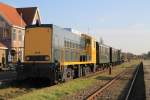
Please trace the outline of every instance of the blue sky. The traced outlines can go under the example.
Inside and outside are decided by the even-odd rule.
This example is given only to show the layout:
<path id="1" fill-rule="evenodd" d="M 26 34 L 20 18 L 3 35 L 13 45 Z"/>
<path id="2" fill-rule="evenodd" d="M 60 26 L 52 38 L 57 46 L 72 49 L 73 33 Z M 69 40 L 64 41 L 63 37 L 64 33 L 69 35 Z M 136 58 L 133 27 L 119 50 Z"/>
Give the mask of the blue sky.
<path id="1" fill-rule="evenodd" d="M 43 23 L 52 23 L 62 27 L 71 27 L 77 30 L 85 32 L 90 32 L 90 34 L 96 36 L 98 41 L 100 36 L 101 37 L 102 37 L 105 43 L 112 46 L 116 48 L 119 48 L 126 52 L 131 52 L 136 54 L 140 54 L 146 52 L 150 50 L 150 45 L 149 47 L 150 41 L 150 5 L 150 0 L 0 0 L 2 2 L 6 3 L 15 7 L 17 7 L 38 6 L 39 7 Z"/>

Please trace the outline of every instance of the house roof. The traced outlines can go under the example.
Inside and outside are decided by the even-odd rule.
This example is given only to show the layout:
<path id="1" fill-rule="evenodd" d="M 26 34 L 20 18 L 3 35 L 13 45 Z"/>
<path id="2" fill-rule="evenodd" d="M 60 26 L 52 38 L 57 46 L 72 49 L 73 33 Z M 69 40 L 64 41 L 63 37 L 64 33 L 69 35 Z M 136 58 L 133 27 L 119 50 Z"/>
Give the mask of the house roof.
<path id="1" fill-rule="evenodd" d="M 13 7 L 6 4 L 0 2 L 0 15 L 4 17 L 6 21 L 7 20 L 9 23 L 9 24 L 21 27 L 25 27 L 26 25 L 24 21 L 18 13 L 16 8 Z"/>
<path id="2" fill-rule="evenodd" d="M 0 42 L 0 49 L 8 49 L 4 44 Z"/>
<path id="3" fill-rule="evenodd" d="M 23 19 L 27 25 L 31 25 L 33 22 L 37 9 L 37 7 L 28 7 L 26 8 L 17 8 L 17 10 L 19 13 L 23 18 Z"/>

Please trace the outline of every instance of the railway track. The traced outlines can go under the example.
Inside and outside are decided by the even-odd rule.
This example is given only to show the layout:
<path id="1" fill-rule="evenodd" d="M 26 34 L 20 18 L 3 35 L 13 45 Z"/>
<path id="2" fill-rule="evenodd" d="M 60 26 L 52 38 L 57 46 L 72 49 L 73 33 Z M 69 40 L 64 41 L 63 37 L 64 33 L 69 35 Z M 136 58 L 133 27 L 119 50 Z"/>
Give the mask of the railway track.
<path id="1" fill-rule="evenodd" d="M 104 100 L 106 99 L 106 96 L 105 99 L 104 98 L 103 98 L 100 97 L 104 97 L 103 95 L 107 92 L 103 92 L 106 91 L 108 92 L 109 91 L 109 87 L 112 87 L 110 86 L 116 83 L 120 83 L 116 81 L 120 80 L 118 79 L 122 79 L 120 78 L 127 73 L 128 73 L 128 70 L 126 70 L 122 72 L 115 77 L 110 81 L 103 86 L 103 87 L 98 89 L 92 94 L 87 97 L 86 100 L 97 100 L 97 98 L 102 99 L 102 100 L 104 99 Z M 142 64 L 138 65 L 134 73 L 136 73 L 131 77 L 133 77 L 130 87 L 126 96 L 122 96 L 125 97 L 125 100 L 130 100 L 128 99 L 130 96 L 131 92 L 133 88 L 133 86 L 134 84 L 139 71 L 141 65 Z M 109 96 L 112 96 L 111 93 L 108 97 L 107 99 L 109 100 L 113 100 L 112 99 L 111 97 L 109 99 Z"/>
<path id="2" fill-rule="evenodd" d="M 10 72 L 12 73 L 7 72 L 3 74 L 0 73 L 0 84 L 3 83 L 5 83 L 16 80 L 17 74 L 17 73 L 12 72 L 14 73 Z M 109 70 L 110 69 L 104 68 L 106 69 L 102 69 L 94 73 L 90 73 L 85 76 L 81 77 L 82 78 L 86 78 L 94 76 L 98 74 L 103 73 Z M 117 68 L 115 67 L 113 68 L 111 69 L 113 69 Z M 7 73 L 9 74 L 6 74 Z"/>
<path id="3" fill-rule="evenodd" d="M 39 87 L 40 86 L 36 86 L 35 88 L 35 84 L 31 84 L 27 82 L 28 83 L 24 82 L 20 82 L 22 83 L 20 84 L 17 82 L 13 83 L 15 82 L 12 82 L 10 83 L 14 85 L 7 86 L 6 84 L 6 88 L 4 85 L 4 89 L 3 87 L 0 91 L 1 96 L 0 94 L 0 99 L 8 99 L 13 98 L 17 96 L 25 94 L 31 92 L 31 91 L 36 89 L 36 90 L 40 88 L 42 88 L 43 85 Z M 109 71 L 107 70 L 103 70 L 92 74 L 87 75 L 89 76 L 81 77 L 82 78 L 86 78 L 98 75 L 99 74 L 105 72 L 106 73 Z M 118 69 L 117 65 L 116 67 L 112 68 L 114 69 Z M 13 90 L 15 92 L 9 92 Z M 104 82 L 102 81 L 101 83 L 104 83 L 105 81 Z M 120 74 L 123 73 L 122 71 Z M 48 86 L 47 84 L 46 87 Z M 10 87 L 12 88 L 9 88 Z"/>
<path id="4" fill-rule="evenodd" d="M 130 86 L 127 92 L 127 94 L 125 98 L 125 100 L 146 100 L 145 87 L 146 89 L 145 85 L 144 76 L 143 61 L 139 66 L 134 76 L 132 82 L 131 80 Z"/>
<path id="5" fill-rule="evenodd" d="M 36 80 L 36 83 L 29 80 L 21 81 L 17 81 L 16 78 L 12 77 L 14 78 L 7 78 L 3 77 L 2 79 L 1 77 L 0 84 L 0 90 L 1 88 L 0 93 L 0 99 L 8 99 L 13 98 L 19 95 L 23 95 L 23 94 L 31 92 L 32 90 L 39 89 L 45 87 L 52 86 L 47 82 L 43 82 L 39 84 L 38 85 Z M 91 77 L 96 75 L 107 71 L 107 69 L 103 70 L 101 70 L 95 73 L 91 73 L 86 76 L 80 78 L 86 78 Z M 10 91 L 14 91 L 13 93 Z"/>
<path id="6" fill-rule="evenodd" d="M 137 77 L 138 73 L 140 70 L 141 65 L 142 63 L 139 65 L 138 66 L 134 76 L 133 77 L 133 81 L 132 79 L 131 84 L 129 88 L 129 89 L 125 98 L 125 100 L 129 100 L 130 94 L 131 96 L 131 92 L 133 89 L 133 87 L 135 83 L 135 81 Z"/>

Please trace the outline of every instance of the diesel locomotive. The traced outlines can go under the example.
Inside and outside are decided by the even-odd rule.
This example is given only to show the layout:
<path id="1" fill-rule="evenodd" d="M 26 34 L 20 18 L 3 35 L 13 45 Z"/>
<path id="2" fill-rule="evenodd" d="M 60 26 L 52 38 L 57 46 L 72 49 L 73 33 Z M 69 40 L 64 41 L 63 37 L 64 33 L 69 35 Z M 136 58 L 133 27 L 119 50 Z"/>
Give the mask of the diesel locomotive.
<path id="1" fill-rule="evenodd" d="M 121 60 L 121 50 L 115 49 L 106 45 L 98 43 L 95 38 L 87 34 L 76 34 L 63 28 L 61 28 L 55 25 L 51 24 L 42 24 L 38 25 L 33 25 L 27 26 L 25 31 L 24 46 L 24 62 L 21 62 L 23 63 L 17 65 L 17 75 L 19 79 L 32 78 L 46 78 L 50 80 L 51 82 L 64 81 L 79 77 L 84 76 L 89 73 L 97 71 L 100 67 L 107 67 L 111 65 L 118 64 Z"/>

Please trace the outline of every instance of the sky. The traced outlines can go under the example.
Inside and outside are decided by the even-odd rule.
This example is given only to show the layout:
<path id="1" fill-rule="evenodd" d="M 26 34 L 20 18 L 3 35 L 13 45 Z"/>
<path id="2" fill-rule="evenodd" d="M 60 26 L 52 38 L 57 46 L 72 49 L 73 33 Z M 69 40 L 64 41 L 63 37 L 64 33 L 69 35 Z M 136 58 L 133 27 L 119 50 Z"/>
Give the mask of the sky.
<path id="1" fill-rule="evenodd" d="M 0 2 L 6 3 L 15 7 L 23 7 L 36 6 L 39 8 L 42 20 L 42 23 L 54 24 L 59 26 L 62 27 L 70 27 L 79 31 L 83 32 L 87 32 L 91 35 L 95 36 L 98 41 L 102 38 L 105 44 L 120 49 L 125 52 L 130 52 L 136 54 L 138 54 L 147 53 L 150 49 L 150 0 L 0 0 Z"/>

